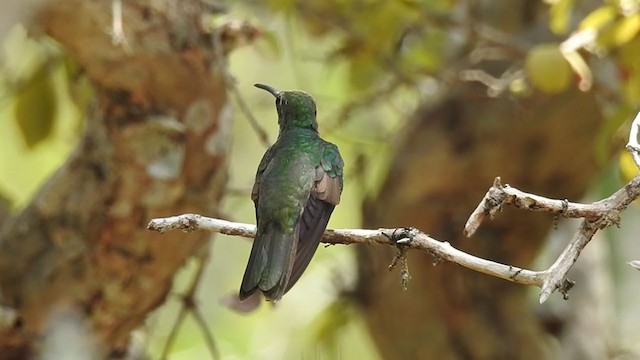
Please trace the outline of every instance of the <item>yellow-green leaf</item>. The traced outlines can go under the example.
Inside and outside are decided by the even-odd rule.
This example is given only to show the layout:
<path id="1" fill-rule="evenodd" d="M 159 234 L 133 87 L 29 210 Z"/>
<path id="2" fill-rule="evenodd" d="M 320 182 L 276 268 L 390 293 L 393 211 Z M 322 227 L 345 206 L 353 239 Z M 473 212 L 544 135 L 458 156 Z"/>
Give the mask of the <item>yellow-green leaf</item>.
<path id="1" fill-rule="evenodd" d="M 609 23 L 614 20 L 617 14 L 617 10 L 612 6 L 605 6 L 600 7 L 593 11 L 588 15 L 580 22 L 579 29 L 582 30 L 590 28 L 598 29 Z"/>
<path id="2" fill-rule="evenodd" d="M 633 159 L 631 155 L 628 151 L 622 151 L 619 157 L 619 165 L 620 175 L 624 183 L 628 182 L 632 179 L 638 174 L 639 170 Z"/>
<path id="3" fill-rule="evenodd" d="M 633 68 L 629 68 L 627 74 L 626 81 L 622 84 L 624 84 L 624 94 L 627 102 L 631 104 L 637 104 L 640 100 L 640 69 Z"/>
<path id="4" fill-rule="evenodd" d="M 559 35 L 563 34 L 567 32 L 572 9 L 574 0 L 556 0 L 552 5 L 550 9 L 550 28 L 554 33 Z"/>
<path id="5" fill-rule="evenodd" d="M 617 22 L 614 26 L 613 41 L 615 45 L 619 46 L 624 44 L 630 41 L 637 35 L 640 30 L 640 14 L 634 14 L 634 15 L 623 18 Z"/>
<path id="6" fill-rule="evenodd" d="M 636 37 L 622 46 L 620 48 L 618 53 L 620 61 L 622 64 L 629 68 L 636 68 L 640 66 L 638 59 L 640 59 L 640 38 Z"/>

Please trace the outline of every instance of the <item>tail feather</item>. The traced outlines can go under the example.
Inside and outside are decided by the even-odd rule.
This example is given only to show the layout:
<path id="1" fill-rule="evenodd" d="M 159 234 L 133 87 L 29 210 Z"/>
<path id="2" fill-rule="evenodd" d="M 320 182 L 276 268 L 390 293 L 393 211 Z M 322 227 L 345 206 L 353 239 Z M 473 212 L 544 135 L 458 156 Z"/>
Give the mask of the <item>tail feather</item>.
<path id="1" fill-rule="evenodd" d="M 240 290 L 239 296 L 241 300 L 247 298 L 257 290 L 262 291 L 267 299 L 274 301 L 279 300 L 286 291 L 286 287 L 294 261 L 299 233 L 299 227 L 297 226 L 292 233 L 284 233 L 275 226 L 267 226 L 263 229 L 259 229 L 255 238 Z"/>
<path id="2" fill-rule="evenodd" d="M 265 247 L 270 241 L 264 233 L 258 230 L 255 240 L 254 240 L 249 258 L 240 289 L 239 294 L 240 300 L 244 300 L 253 294 L 257 290 L 261 275 L 267 261 L 267 257 Z"/>

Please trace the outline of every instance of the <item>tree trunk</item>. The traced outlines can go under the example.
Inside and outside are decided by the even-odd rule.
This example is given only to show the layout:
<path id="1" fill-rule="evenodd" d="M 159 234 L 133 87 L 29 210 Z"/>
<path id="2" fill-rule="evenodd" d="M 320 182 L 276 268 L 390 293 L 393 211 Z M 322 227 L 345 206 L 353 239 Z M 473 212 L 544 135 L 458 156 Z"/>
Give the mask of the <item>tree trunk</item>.
<path id="1" fill-rule="evenodd" d="M 88 113 L 85 134 L 78 147 L 65 164 L 47 182 L 26 208 L 5 223 L 0 234 L 0 284 L 2 304 L 17 311 L 18 318 L 7 328 L 0 329 L 0 358 L 26 358 L 34 354 L 49 320 L 58 312 L 71 310 L 86 318 L 92 339 L 104 356 L 118 357 L 125 354 L 130 331 L 141 325 L 148 313 L 163 303 L 171 287 L 174 273 L 196 251 L 207 244 L 208 235 L 203 233 L 159 235 L 145 229 L 150 218 L 188 212 L 215 215 L 227 181 L 226 155 L 231 118 L 224 85 L 211 39 L 200 27 L 201 14 L 210 10 L 200 1 L 122 1 L 126 44 L 114 44 L 109 32 L 112 28 L 111 1 L 64 0 L 50 2 L 40 8 L 34 22 L 43 31 L 61 44 L 93 83 L 97 101 Z"/>
<path id="2" fill-rule="evenodd" d="M 507 209 L 492 222 L 484 225 L 472 239 L 463 238 L 462 230 L 466 220 L 497 176 L 521 189 L 554 198 L 580 199 L 597 171 L 593 153 L 594 144 L 602 119 L 593 95 L 575 90 L 555 96 L 536 94 L 522 100 L 478 97 L 482 90 L 473 85 L 458 85 L 444 101 L 432 108 L 424 107 L 416 113 L 413 124 L 401 142 L 385 183 L 377 197 L 365 202 L 365 226 L 376 227 L 414 226 L 469 253 L 501 262 L 523 267 L 528 266 L 540 248 L 553 220 L 550 215 Z M 393 255 L 378 248 L 362 247 L 358 251 L 360 275 L 359 291 L 368 324 L 384 358 L 393 359 L 536 359 L 552 357 L 543 332 L 526 297 L 527 288 L 466 270 L 448 262 L 433 266 L 434 259 L 418 253 L 409 253 L 409 265 L 412 278 L 407 292 L 400 292 L 399 275 L 385 270 Z"/>

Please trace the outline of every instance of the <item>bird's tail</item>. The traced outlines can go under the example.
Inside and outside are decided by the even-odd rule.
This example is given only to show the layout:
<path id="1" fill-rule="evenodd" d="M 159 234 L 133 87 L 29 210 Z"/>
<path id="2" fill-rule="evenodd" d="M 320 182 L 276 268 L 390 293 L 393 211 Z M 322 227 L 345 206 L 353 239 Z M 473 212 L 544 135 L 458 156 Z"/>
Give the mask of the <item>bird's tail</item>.
<path id="1" fill-rule="evenodd" d="M 240 300 L 243 300 L 258 290 L 262 291 L 267 299 L 274 301 L 279 300 L 286 291 L 294 261 L 299 234 L 299 227 L 295 227 L 293 232 L 284 232 L 277 226 L 267 224 L 265 227 L 259 226 L 256 237 L 254 241 L 249 259 L 243 278 L 239 293 Z"/>

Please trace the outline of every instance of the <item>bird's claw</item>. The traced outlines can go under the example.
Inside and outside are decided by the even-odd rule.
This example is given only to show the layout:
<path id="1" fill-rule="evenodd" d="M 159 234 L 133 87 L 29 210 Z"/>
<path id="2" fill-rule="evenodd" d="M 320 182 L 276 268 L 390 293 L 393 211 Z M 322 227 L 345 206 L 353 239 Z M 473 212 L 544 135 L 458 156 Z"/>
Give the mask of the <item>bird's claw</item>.
<path id="1" fill-rule="evenodd" d="M 383 232 L 383 235 L 393 242 L 399 246 L 404 245 L 408 245 L 413 241 L 414 233 L 415 229 L 411 227 L 406 227 L 402 228 L 398 228 L 394 229 L 390 236 Z"/>
<path id="2" fill-rule="evenodd" d="M 397 252 L 389 266 L 389 270 L 392 270 L 399 262 L 401 265 L 401 287 L 405 292 L 408 287 L 408 283 L 411 277 L 408 268 L 408 262 L 405 253 L 408 245 L 412 242 L 417 230 L 411 227 L 406 227 L 404 228 L 397 228 L 389 235 L 383 232 L 383 235 L 395 244 L 397 248 Z"/>
<path id="3" fill-rule="evenodd" d="M 408 245 L 412 240 L 412 239 L 408 237 L 404 237 L 404 238 L 399 239 L 395 241 L 397 243 L 395 244 L 404 245 Z"/>

